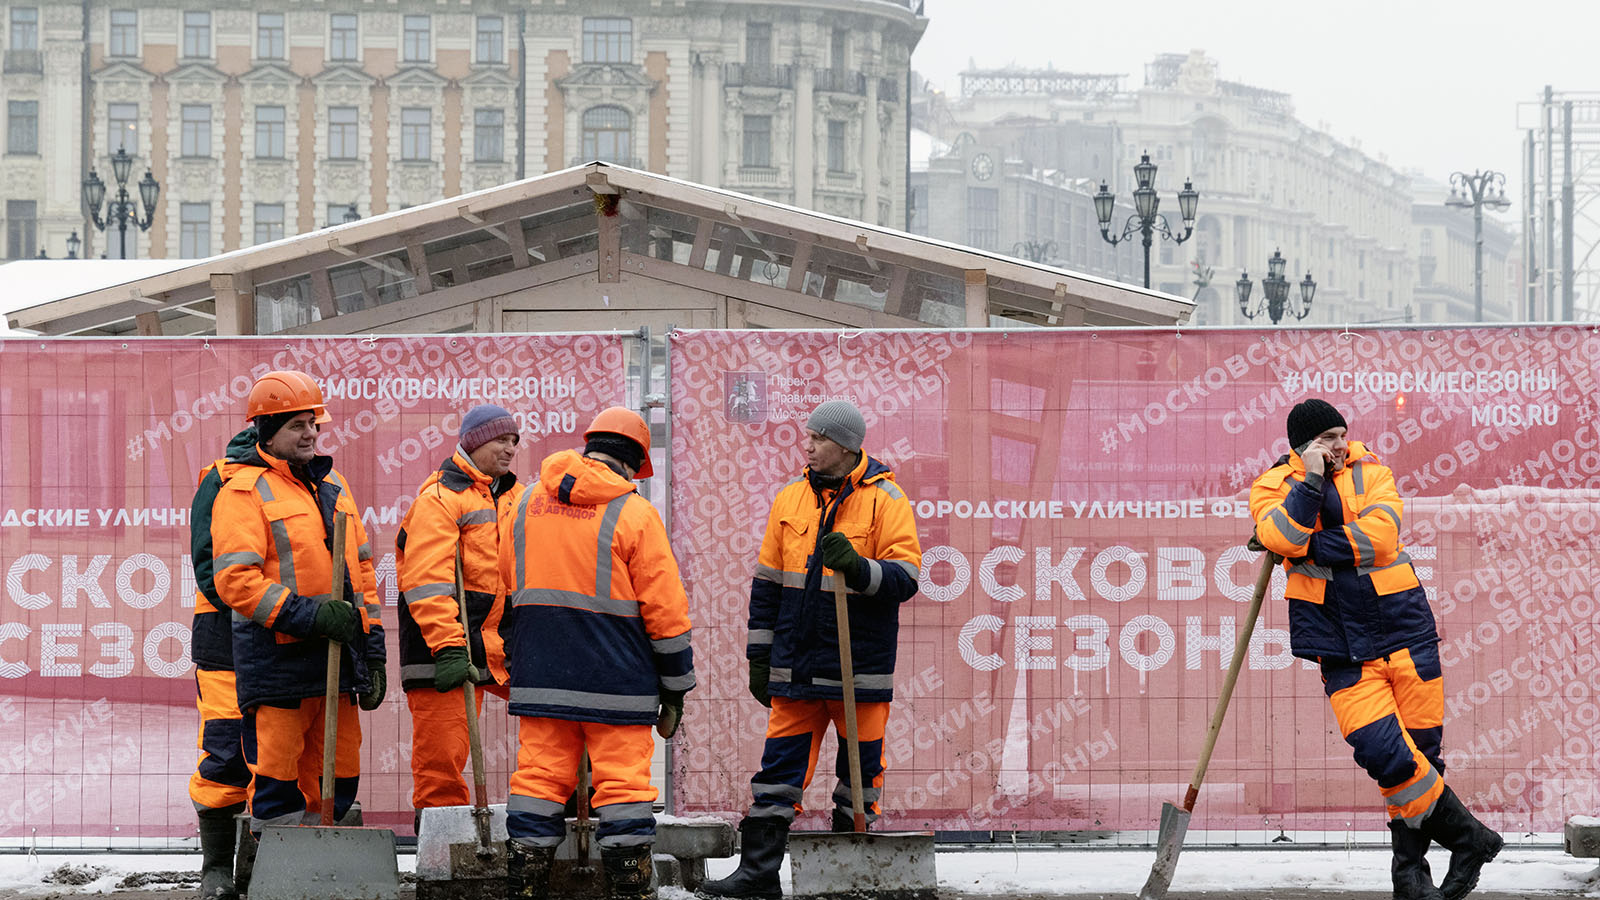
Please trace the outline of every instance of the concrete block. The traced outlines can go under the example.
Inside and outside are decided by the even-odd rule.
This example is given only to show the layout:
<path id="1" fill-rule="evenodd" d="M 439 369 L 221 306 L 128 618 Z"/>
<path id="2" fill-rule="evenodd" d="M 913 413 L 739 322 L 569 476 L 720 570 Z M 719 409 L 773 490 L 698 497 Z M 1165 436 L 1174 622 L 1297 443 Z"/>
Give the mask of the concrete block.
<path id="1" fill-rule="evenodd" d="M 654 852 L 684 859 L 724 858 L 734 855 L 734 828 L 728 822 L 661 822 L 657 824 Z"/>
<path id="2" fill-rule="evenodd" d="M 1570 855 L 1580 858 L 1600 858 L 1600 818 L 1576 816 L 1569 819 L 1564 825 L 1564 841 L 1566 852 Z"/>
<path id="3" fill-rule="evenodd" d="M 938 891 L 933 832 L 796 833 L 790 835 L 789 850 L 794 895 L 825 900 L 935 900 Z"/>
<path id="4" fill-rule="evenodd" d="M 478 838 L 472 806 L 435 807 L 423 809 L 416 858 L 416 875 L 419 882 L 503 878 L 505 873 L 504 845 L 507 838 L 505 804 L 494 804 L 489 807 L 490 817 L 490 857 L 477 856 Z"/>

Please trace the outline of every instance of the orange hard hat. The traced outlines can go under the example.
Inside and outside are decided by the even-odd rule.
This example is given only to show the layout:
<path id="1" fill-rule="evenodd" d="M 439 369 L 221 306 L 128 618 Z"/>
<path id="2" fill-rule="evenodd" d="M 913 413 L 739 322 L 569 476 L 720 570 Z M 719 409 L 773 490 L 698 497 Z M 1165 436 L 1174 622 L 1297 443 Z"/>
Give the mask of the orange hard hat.
<path id="1" fill-rule="evenodd" d="M 320 425 L 332 421 L 326 408 L 322 391 L 314 379 L 302 372 L 290 370 L 270 371 L 260 377 L 252 387 L 247 400 L 247 420 L 253 420 L 264 415 L 310 410 L 314 413 L 314 422 Z"/>
<path id="2" fill-rule="evenodd" d="M 636 474 L 638 478 L 649 478 L 653 473 L 650 457 L 651 442 L 650 430 L 643 418 L 636 412 L 625 407 L 615 406 L 603 410 L 597 414 L 584 433 L 586 439 L 596 433 L 607 433 L 623 436 L 639 444 L 643 451 L 641 466 Z"/>

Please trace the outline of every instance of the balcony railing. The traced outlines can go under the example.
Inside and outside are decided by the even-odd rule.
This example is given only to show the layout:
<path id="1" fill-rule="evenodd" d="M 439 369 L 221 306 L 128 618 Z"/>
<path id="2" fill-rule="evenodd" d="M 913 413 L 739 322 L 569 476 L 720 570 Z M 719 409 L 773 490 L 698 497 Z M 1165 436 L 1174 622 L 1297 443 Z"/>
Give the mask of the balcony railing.
<path id="1" fill-rule="evenodd" d="M 3 72 L 7 74 L 24 73 L 40 74 L 43 70 L 41 51 L 31 50 L 11 49 L 4 52 Z"/>
<path id="2" fill-rule="evenodd" d="M 647 168 L 645 160 L 634 157 L 603 157 L 598 157 L 598 161 L 625 167 L 642 170 Z M 574 167 L 597 161 L 597 157 L 580 155 L 572 158 L 568 165 Z"/>
<path id="3" fill-rule="evenodd" d="M 828 68 L 817 68 L 815 72 L 815 89 L 821 91 L 850 94 L 858 96 L 866 96 L 866 79 L 862 72 Z"/>
<path id="4" fill-rule="evenodd" d="M 726 63 L 724 77 L 725 85 L 731 87 L 749 86 L 794 89 L 793 67 L 789 65 L 753 64 L 748 63 Z"/>

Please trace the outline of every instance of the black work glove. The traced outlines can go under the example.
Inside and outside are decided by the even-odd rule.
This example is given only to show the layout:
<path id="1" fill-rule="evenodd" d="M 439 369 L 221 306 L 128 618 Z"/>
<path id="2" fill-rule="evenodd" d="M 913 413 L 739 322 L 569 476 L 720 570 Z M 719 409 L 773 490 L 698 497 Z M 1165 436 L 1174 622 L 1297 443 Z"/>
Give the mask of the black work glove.
<path id="1" fill-rule="evenodd" d="M 352 606 L 344 601 L 335 601 L 330 599 L 317 608 L 312 625 L 312 633 L 343 644 L 351 643 L 360 631 L 360 619 Z"/>
<path id="2" fill-rule="evenodd" d="M 447 692 L 459 687 L 470 678 L 476 675 L 475 668 L 471 665 L 469 649 L 463 646 L 444 647 L 434 655 L 434 660 L 436 672 L 434 682 L 436 690 L 440 692 Z"/>
<path id="3" fill-rule="evenodd" d="M 358 694 L 358 704 L 361 709 L 369 712 L 378 709 L 385 697 L 387 684 L 386 669 L 383 663 L 369 669 L 370 692 Z"/>
<path id="4" fill-rule="evenodd" d="M 834 531 L 823 536 L 820 543 L 824 565 L 845 577 L 846 585 L 854 589 L 859 589 L 866 586 L 866 562 L 853 547 L 848 538 L 841 533 Z"/>
<path id="5" fill-rule="evenodd" d="M 670 739 L 676 733 L 683 717 L 685 692 L 660 689 L 658 693 L 660 704 L 660 710 L 655 728 L 663 739 Z"/>
<path id="6" fill-rule="evenodd" d="M 771 701 L 768 686 L 770 675 L 770 664 L 768 658 L 753 658 L 749 660 L 749 689 L 752 696 L 765 707 L 771 708 Z"/>

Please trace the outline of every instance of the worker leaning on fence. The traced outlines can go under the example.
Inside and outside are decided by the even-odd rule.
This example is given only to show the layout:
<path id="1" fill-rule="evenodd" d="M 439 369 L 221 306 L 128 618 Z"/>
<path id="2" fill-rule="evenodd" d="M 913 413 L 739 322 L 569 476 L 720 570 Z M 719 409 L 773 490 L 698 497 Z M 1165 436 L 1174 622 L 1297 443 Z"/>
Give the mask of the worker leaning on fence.
<path id="1" fill-rule="evenodd" d="M 548 456 L 501 530 L 501 578 L 509 593 L 499 630 L 504 652 L 490 645 L 491 663 L 510 683 L 510 713 L 520 717 L 517 767 L 511 779 L 507 809 L 508 897 L 541 900 L 548 896 L 551 862 L 565 834 L 564 804 L 577 783 L 579 762 L 585 746 L 592 762 L 596 831 L 611 899 L 653 899 L 651 852 L 656 828 L 652 808 L 658 792 L 650 781 L 654 723 L 669 738 L 681 716 L 684 696 L 695 685 L 687 599 L 661 520 L 654 507 L 637 493 L 632 479 L 651 477 L 649 428 L 638 414 L 617 406 L 599 413 L 586 431 L 584 452 L 564 451 Z"/>
<path id="2" fill-rule="evenodd" d="M 1324 690 L 1356 760 L 1377 783 L 1387 808 L 1392 837 L 1394 896 L 1399 900 L 1460 900 L 1476 885 L 1481 867 L 1499 852 L 1503 839 L 1474 818 L 1444 781 L 1442 745 L 1444 694 L 1436 624 L 1424 591 L 1399 538 L 1403 509 L 1392 472 L 1360 443 L 1347 441 L 1347 421 L 1330 403 L 1313 397 L 1293 407 L 1286 422 L 1291 450 L 1253 484 L 1249 504 L 1260 544 L 1284 557 L 1293 655 L 1320 662 Z M 1442 885 L 1435 889 L 1425 855 L 1431 840 L 1451 850 L 1451 865 Z"/>
<path id="3" fill-rule="evenodd" d="M 396 539 L 398 580 L 403 601 L 399 610 L 400 673 L 412 722 L 413 803 L 420 826 L 422 808 L 467 805 L 471 799 L 462 772 L 469 755 L 468 724 L 460 687 L 470 678 L 476 684 L 497 691 L 485 657 L 484 630 L 493 631 L 499 620 L 499 517 L 509 514 L 521 492 L 511 469 L 520 442 L 517 422 L 507 410 L 495 405 L 477 405 L 462 418 L 457 450 L 425 481 L 402 522 Z M 459 554 L 469 626 L 463 631 L 456 594 L 456 561 Z M 476 694 L 481 712 L 483 694 Z"/>
<path id="4" fill-rule="evenodd" d="M 817 407 L 808 419 L 803 440 L 808 465 L 804 474 L 780 489 L 770 511 L 751 590 L 747 651 L 752 695 L 771 708 L 761 768 L 751 781 L 753 804 L 740 826 L 742 850 L 739 868 L 728 877 L 701 885 L 700 894 L 715 897 L 781 897 L 779 874 L 790 827 L 814 773 L 822 741 L 831 722 L 839 742 L 832 819 L 833 831 L 853 831 L 834 585 L 841 576 L 849 592 L 848 610 L 865 811 L 868 822 L 877 818 L 885 768 L 883 741 L 893 690 L 900 605 L 917 593 L 922 554 L 911 504 L 887 465 L 861 451 L 867 425 L 858 409 L 846 400 L 830 400 Z"/>
<path id="5" fill-rule="evenodd" d="M 251 803 L 251 831 L 258 834 L 263 826 L 300 824 L 307 804 L 295 780 L 304 763 L 321 759 L 328 640 L 342 644 L 333 815 L 341 824 L 350 823 L 359 778 L 361 731 L 354 705 L 373 711 L 382 701 L 386 689 L 385 652 L 371 548 L 347 482 L 314 447 L 321 424 L 330 421 L 319 386 L 303 372 L 279 371 L 266 373 L 255 383 L 247 400 L 247 413 L 257 429 L 257 444 L 241 457 L 216 496 L 211 523 L 215 589 L 220 600 L 233 610 L 232 639 L 239 707 L 242 711 L 245 755 L 254 779 Z M 332 536 L 336 512 L 346 513 L 344 601 L 332 601 Z"/>

